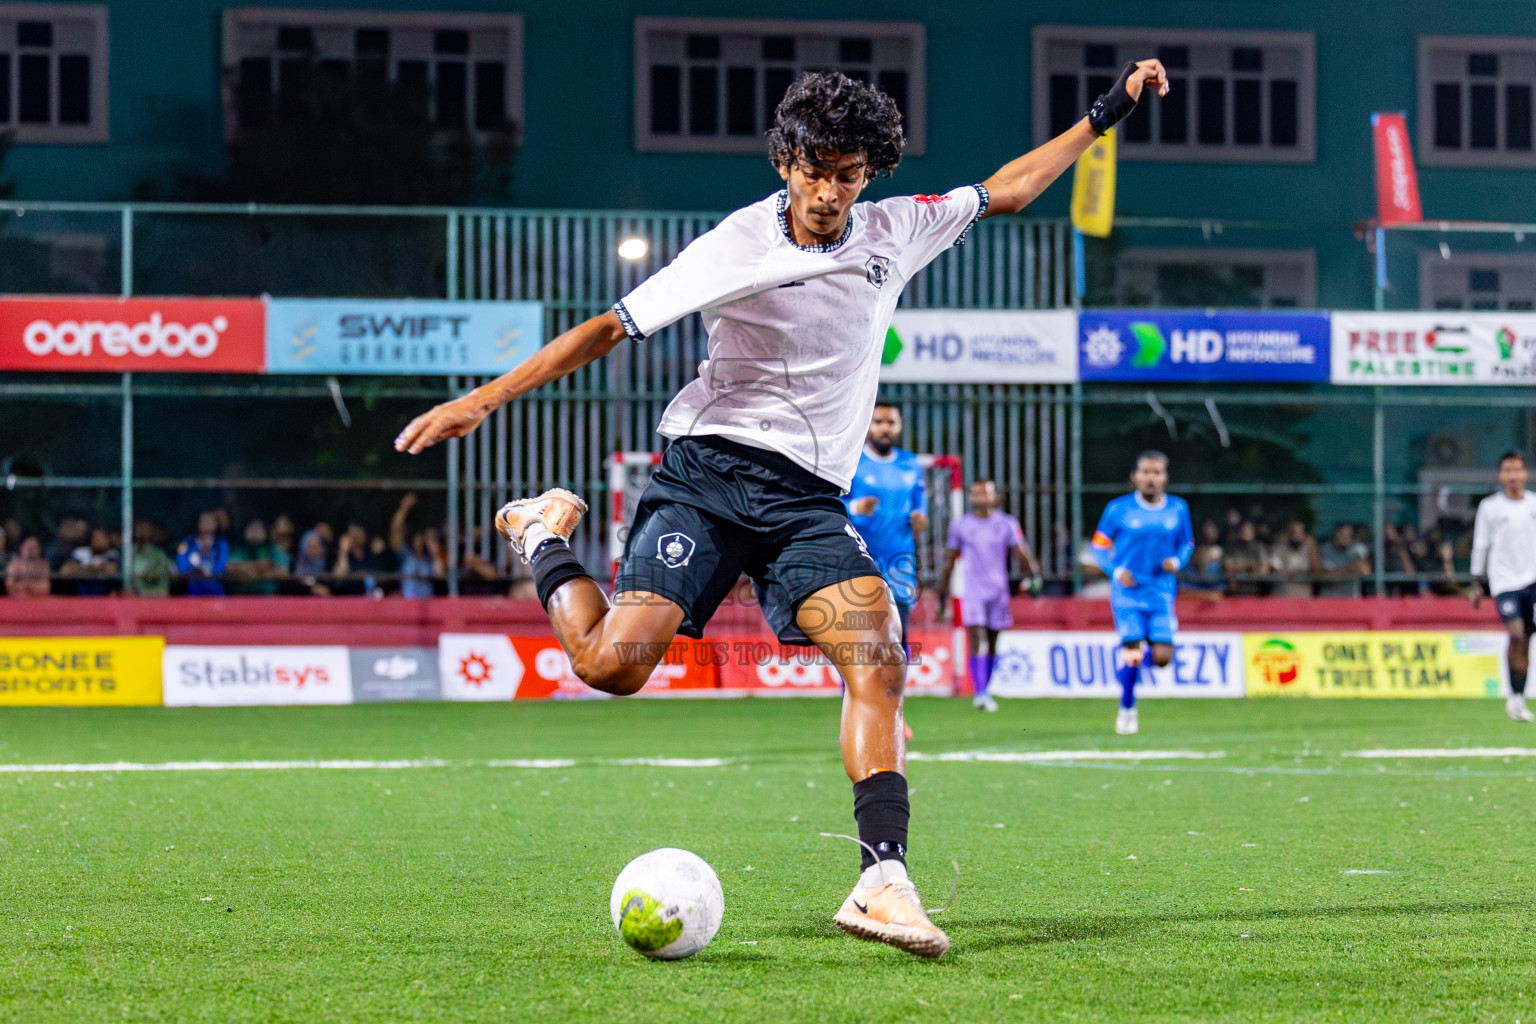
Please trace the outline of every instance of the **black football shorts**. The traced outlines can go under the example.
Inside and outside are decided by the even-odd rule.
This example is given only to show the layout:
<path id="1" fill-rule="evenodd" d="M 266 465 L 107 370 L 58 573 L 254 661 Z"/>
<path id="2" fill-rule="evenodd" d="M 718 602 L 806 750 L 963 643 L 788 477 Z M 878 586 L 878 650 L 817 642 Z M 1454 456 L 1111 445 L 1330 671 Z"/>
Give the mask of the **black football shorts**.
<path id="1" fill-rule="evenodd" d="M 1494 599 L 1497 610 L 1502 620 L 1507 623 L 1522 622 L 1528 636 L 1536 625 L 1536 583 L 1519 590 L 1497 594 Z"/>
<path id="2" fill-rule="evenodd" d="M 876 596 L 851 580 L 882 575 L 848 518 L 836 484 L 817 477 L 780 454 L 711 436 L 681 438 L 671 443 L 641 496 L 615 583 L 616 593 L 651 592 L 674 602 L 685 611 L 679 633 L 696 638 L 744 573 L 752 580 L 762 612 L 781 643 L 806 646 L 812 643 L 795 622 L 801 605 L 814 592 L 844 583 L 849 600 L 867 604 Z"/>

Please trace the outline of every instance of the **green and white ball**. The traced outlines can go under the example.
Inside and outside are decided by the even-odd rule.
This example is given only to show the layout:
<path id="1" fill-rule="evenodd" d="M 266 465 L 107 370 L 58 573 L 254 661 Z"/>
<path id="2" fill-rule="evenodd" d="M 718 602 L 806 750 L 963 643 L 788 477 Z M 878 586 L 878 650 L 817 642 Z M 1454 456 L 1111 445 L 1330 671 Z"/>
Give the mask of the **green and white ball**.
<path id="1" fill-rule="evenodd" d="M 631 861 L 619 874 L 611 894 L 611 914 L 614 925 L 627 944 L 648 957 L 666 960 L 684 959 L 707 946 L 718 930 L 723 912 L 723 893 L 716 873 L 703 859 L 688 851 L 663 847 L 644 854 Z"/>

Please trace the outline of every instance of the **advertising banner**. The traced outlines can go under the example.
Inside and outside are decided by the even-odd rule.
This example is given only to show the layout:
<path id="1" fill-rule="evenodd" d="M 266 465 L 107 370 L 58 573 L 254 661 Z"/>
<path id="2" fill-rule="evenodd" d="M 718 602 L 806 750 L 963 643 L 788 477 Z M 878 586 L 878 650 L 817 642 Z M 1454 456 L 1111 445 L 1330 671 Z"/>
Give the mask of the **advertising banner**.
<path id="1" fill-rule="evenodd" d="M 105 298 L 0 298 L 0 370 L 211 372 L 253 373 L 262 371 L 265 360 L 264 306 L 258 299 Z"/>
<path id="2" fill-rule="evenodd" d="M 880 377 L 885 382 L 1071 383 L 1077 381 L 1076 313 L 1069 310 L 1017 311 L 949 310 L 898 310 L 887 333 Z"/>
<path id="3" fill-rule="evenodd" d="M 1119 697 L 1120 689 L 1115 673 L 1121 663 L 1123 647 L 1114 632 L 1043 632 L 1007 630 L 999 636 L 997 660 L 990 683 L 990 693 L 1000 697 Z M 1148 662 L 1139 675 L 1138 697 L 1244 697 L 1243 634 L 1223 632 L 1182 632 L 1177 635 L 1173 662 L 1164 669 L 1153 669 Z"/>
<path id="4" fill-rule="evenodd" d="M 419 647 L 394 648 L 349 648 L 350 667 L 354 701 L 358 703 L 405 701 L 440 700 L 442 695 L 438 671 L 438 655 L 436 649 Z"/>
<path id="5" fill-rule="evenodd" d="M 161 704 L 161 659 L 165 641 L 159 637 L 59 637 L 32 639 L 0 639 L 0 705 L 61 706 L 155 706 Z"/>
<path id="6" fill-rule="evenodd" d="M 1505 652 L 1509 636 L 1504 632 L 1381 632 L 1244 634 L 1244 646 L 1249 696 L 1367 697 L 1497 697 L 1508 691 Z"/>
<path id="7" fill-rule="evenodd" d="M 1536 313 L 1428 311 L 1424 312 L 1337 312 L 1332 315 L 1332 381 L 1336 384 L 1381 385 L 1509 385 L 1536 384 Z"/>
<path id="8" fill-rule="evenodd" d="M 840 678 L 835 668 L 815 647 L 782 646 L 770 636 L 715 638 L 716 649 L 725 653 L 725 661 L 718 668 L 720 689 L 760 696 L 839 696 L 842 692 Z M 906 691 L 908 696 L 948 696 L 954 694 L 956 685 L 953 630 L 914 630 L 909 636 L 912 658 L 908 668 Z"/>
<path id="9" fill-rule="evenodd" d="M 502 374 L 537 351 L 543 342 L 543 305 L 538 302 L 454 302 L 431 300 L 339 300 L 267 299 L 266 368 L 270 374 Z"/>
<path id="10" fill-rule="evenodd" d="M 511 643 L 525 666 L 531 666 L 532 672 L 526 672 L 515 699 L 601 699 L 607 695 L 588 686 L 574 673 L 568 656 L 553 637 L 511 637 Z M 696 695 L 716 690 L 716 644 L 677 636 L 670 644 L 645 685 L 636 696 Z M 628 650 L 620 650 L 619 657 L 649 657 L 648 645 L 635 644 Z"/>
<path id="11" fill-rule="evenodd" d="M 1085 381 L 1130 382 L 1228 381 L 1233 382 L 1326 382 L 1329 378 L 1329 317 L 1323 313 L 1281 313 L 1148 310 L 1084 311 L 1079 318 L 1081 379 Z"/>
<path id="12" fill-rule="evenodd" d="M 348 648 L 339 646 L 194 646 L 166 645 L 163 657 L 164 704 L 172 706 L 340 705 L 353 702 Z"/>
<path id="13" fill-rule="evenodd" d="M 1075 166 L 1070 206 L 1070 219 L 1074 229 L 1084 235 L 1102 238 L 1108 237 L 1112 233 L 1115 202 L 1116 178 L 1116 131 L 1112 129 L 1097 140 L 1078 158 Z"/>
<path id="14" fill-rule="evenodd" d="M 468 634 L 442 633 L 438 639 L 438 659 L 443 699 L 457 701 L 507 701 L 515 698 L 526 673 L 526 667 L 508 636 L 501 634 Z"/>
<path id="15" fill-rule="evenodd" d="M 1419 222 L 1423 219 L 1415 170 L 1405 117 L 1402 113 L 1374 112 L 1371 117 L 1376 173 L 1376 188 L 1378 207 L 1378 223 L 1384 226 L 1401 223 Z"/>

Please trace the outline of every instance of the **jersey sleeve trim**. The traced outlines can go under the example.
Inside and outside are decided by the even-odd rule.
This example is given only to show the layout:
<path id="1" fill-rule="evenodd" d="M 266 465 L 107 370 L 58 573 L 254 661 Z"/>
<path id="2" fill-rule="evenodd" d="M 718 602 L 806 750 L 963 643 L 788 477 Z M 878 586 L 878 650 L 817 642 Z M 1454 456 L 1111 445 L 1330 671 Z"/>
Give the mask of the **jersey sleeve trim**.
<path id="1" fill-rule="evenodd" d="M 966 242 L 970 230 L 985 216 L 990 204 L 989 191 L 980 183 L 970 186 L 977 191 L 979 199 L 979 205 L 976 213 L 961 232 L 953 244 L 956 248 Z"/>
<path id="2" fill-rule="evenodd" d="M 618 317 L 625 332 L 632 341 L 639 342 L 645 340 L 647 336 L 637 325 L 633 317 L 622 300 L 613 304 L 612 309 Z"/>

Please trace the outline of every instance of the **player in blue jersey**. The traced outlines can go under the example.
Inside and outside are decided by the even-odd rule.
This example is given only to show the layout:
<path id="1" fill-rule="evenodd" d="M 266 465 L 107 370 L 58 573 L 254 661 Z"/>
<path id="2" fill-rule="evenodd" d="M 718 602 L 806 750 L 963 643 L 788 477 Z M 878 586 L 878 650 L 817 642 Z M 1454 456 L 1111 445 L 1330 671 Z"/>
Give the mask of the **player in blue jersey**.
<path id="1" fill-rule="evenodd" d="M 880 399 L 874 409 L 866 441 L 845 501 L 851 520 L 889 584 L 901 624 L 903 645 L 906 641 L 910 611 L 917 598 L 917 561 L 915 537 L 928 529 L 927 500 L 922 467 L 915 453 L 898 447 L 903 425 L 901 412 L 894 404 Z"/>
<path id="2" fill-rule="evenodd" d="M 1123 661 L 1116 673 L 1123 691 L 1115 731 L 1133 735 L 1138 729 L 1134 687 L 1145 655 L 1143 643 L 1150 644 L 1153 664 L 1162 668 L 1171 662 L 1177 621 L 1175 613 L 1177 575 L 1193 553 L 1194 539 L 1188 505 L 1183 499 L 1166 494 L 1169 458 L 1160 451 L 1144 451 L 1138 458 L 1131 478 L 1135 491 L 1112 500 L 1105 509 L 1091 545 L 1097 564 L 1111 580 L 1111 608 L 1123 650 Z"/>

